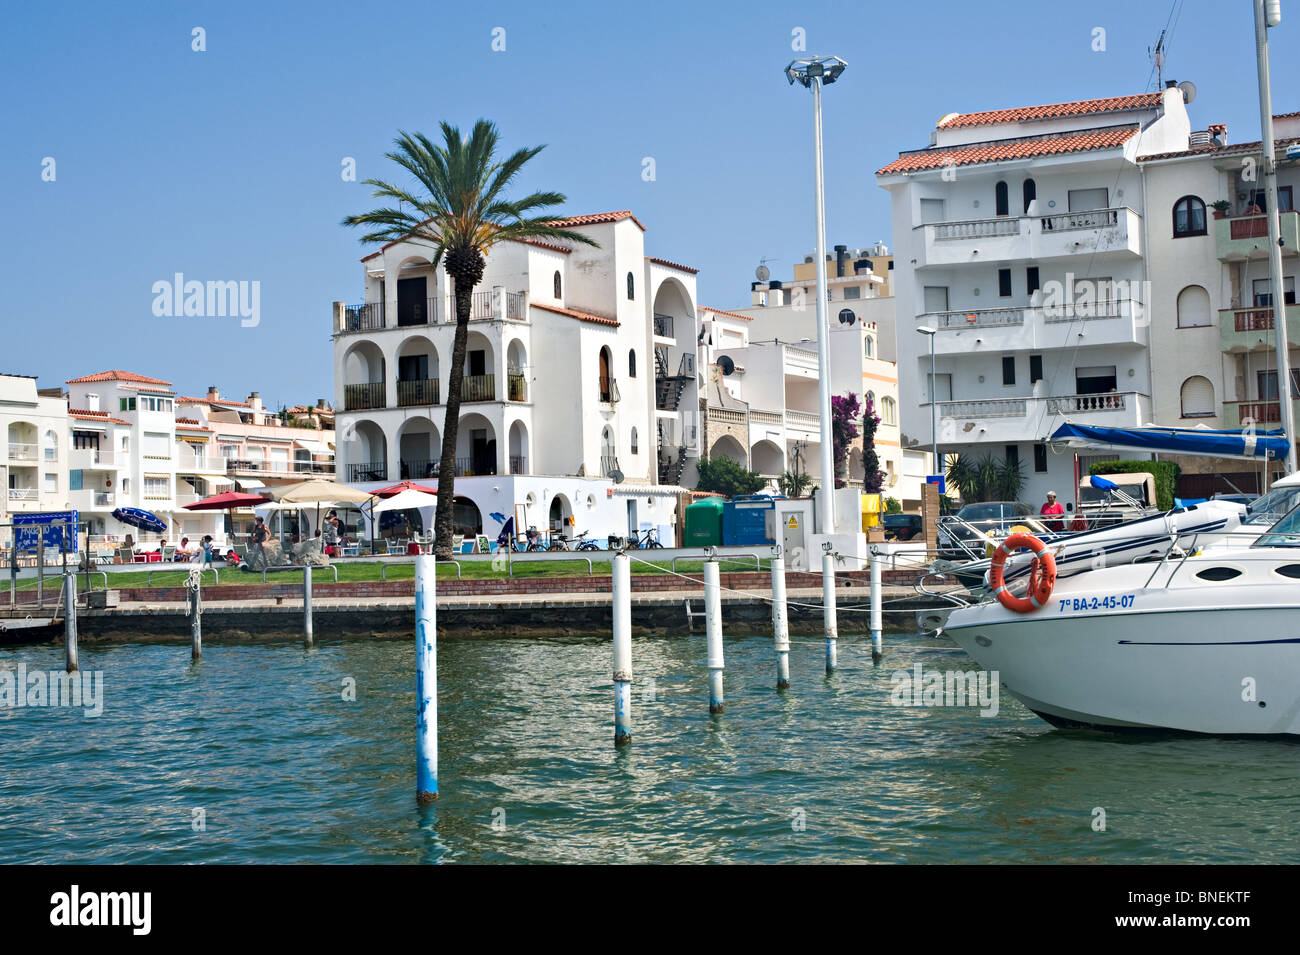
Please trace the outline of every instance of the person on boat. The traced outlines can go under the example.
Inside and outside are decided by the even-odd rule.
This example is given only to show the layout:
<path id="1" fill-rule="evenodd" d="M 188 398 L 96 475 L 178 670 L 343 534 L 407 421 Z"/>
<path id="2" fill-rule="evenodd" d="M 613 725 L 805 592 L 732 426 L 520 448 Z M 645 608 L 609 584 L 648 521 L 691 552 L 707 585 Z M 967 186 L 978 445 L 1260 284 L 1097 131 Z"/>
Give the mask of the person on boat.
<path id="1" fill-rule="evenodd" d="M 1064 507 L 1058 502 L 1054 491 L 1047 491 L 1046 501 L 1040 509 L 1040 516 L 1063 516 L 1065 512 Z M 1056 532 L 1062 531 L 1064 527 L 1063 520 L 1050 520 L 1044 522 L 1049 529 Z"/>

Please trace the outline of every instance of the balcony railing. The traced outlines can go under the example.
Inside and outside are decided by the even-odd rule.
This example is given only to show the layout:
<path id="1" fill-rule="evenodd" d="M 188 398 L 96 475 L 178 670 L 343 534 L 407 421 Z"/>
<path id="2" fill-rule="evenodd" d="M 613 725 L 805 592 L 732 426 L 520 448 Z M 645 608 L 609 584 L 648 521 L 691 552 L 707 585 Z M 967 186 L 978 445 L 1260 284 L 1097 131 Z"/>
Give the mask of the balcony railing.
<path id="1" fill-rule="evenodd" d="M 810 430 L 816 430 L 820 428 L 820 415 L 815 413 L 786 409 L 785 416 L 788 425 Z"/>
<path id="2" fill-rule="evenodd" d="M 347 478 L 348 482 L 381 481 L 387 480 L 386 461 L 373 461 L 366 463 L 349 463 L 346 468 L 347 472 Z"/>
<path id="3" fill-rule="evenodd" d="M 522 402 L 527 400 L 526 395 L 526 380 L 525 376 L 518 374 L 508 374 L 507 379 L 509 400 Z"/>
<path id="4" fill-rule="evenodd" d="M 397 401 L 399 406 L 434 405 L 439 404 L 440 394 L 439 379 L 434 379 L 397 380 Z"/>
<path id="5" fill-rule="evenodd" d="M 462 402 L 495 401 L 495 384 L 494 375 L 487 374 L 485 375 L 466 376 L 462 378 L 461 397 Z"/>
<path id="6" fill-rule="evenodd" d="M 795 367 L 816 371 L 819 368 L 817 351 L 788 346 L 785 349 L 785 358 L 787 363 Z"/>
<path id="7" fill-rule="evenodd" d="M 510 474 L 527 474 L 527 459 L 522 456 L 515 456 L 511 455 L 509 459 Z"/>
<path id="8" fill-rule="evenodd" d="M 400 460 L 400 480 L 439 478 L 442 459 L 404 459 Z M 453 467 L 454 475 L 459 477 L 478 474 L 487 475 L 495 474 L 495 462 L 482 462 L 485 469 L 478 471 L 472 470 L 472 457 L 456 457 Z"/>
<path id="9" fill-rule="evenodd" d="M 331 461 L 323 461 L 248 459 L 231 458 L 226 460 L 226 469 L 229 474 L 239 472 L 276 475 L 287 474 L 333 474 L 335 470 L 335 463 Z"/>
<path id="10" fill-rule="evenodd" d="M 114 466 L 114 452 L 110 449 L 84 448 L 75 448 L 70 452 L 69 467 L 85 469 L 100 466 Z"/>
<path id="11" fill-rule="evenodd" d="M 1230 411 L 1235 409 L 1237 414 L 1238 426 L 1243 426 L 1246 421 L 1252 421 L 1256 424 L 1277 424 L 1281 422 L 1280 403 L 1275 401 L 1266 401 L 1224 402 L 1225 417 L 1228 417 Z"/>
<path id="12" fill-rule="evenodd" d="M 383 381 L 345 385 L 344 394 L 344 407 L 347 411 L 379 408 L 383 408 L 385 404 L 385 387 Z"/>
<path id="13" fill-rule="evenodd" d="M 8 489 L 8 499 L 12 501 L 36 501 L 39 497 L 38 489 L 33 487 L 23 488 L 18 488 L 12 487 Z"/>
<path id="14" fill-rule="evenodd" d="M 989 219 L 957 221 L 933 223 L 935 240 L 980 238 L 1020 234 L 1020 219 L 1015 217 L 998 217 Z"/>
<path id="15" fill-rule="evenodd" d="M 781 413 L 769 411 L 750 409 L 749 416 L 751 423 L 762 424 L 780 425 L 784 422 Z"/>
<path id="16" fill-rule="evenodd" d="M 35 461 L 38 459 L 38 445 L 27 443 L 14 443 L 10 442 L 8 446 L 8 456 L 10 460 Z"/>
<path id="17" fill-rule="evenodd" d="M 616 378 L 612 377 L 600 377 L 598 380 L 598 397 L 600 402 L 605 403 L 614 403 L 618 401 L 620 396 L 617 384 Z"/>
<path id="18" fill-rule="evenodd" d="M 1021 398 L 953 401 L 942 401 L 938 403 L 938 413 L 942 418 L 1018 417 L 1026 415 L 1027 399 Z"/>
<path id="19" fill-rule="evenodd" d="M 619 469 L 619 464 L 617 456 L 611 455 L 601 455 L 601 476 L 606 476 Z"/>
<path id="20" fill-rule="evenodd" d="M 928 325 L 933 325 L 940 330 L 968 328 L 1023 325 L 1026 310 L 1022 308 L 987 308 L 926 313 L 917 316 L 918 321 Z"/>
<path id="21" fill-rule="evenodd" d="M 653 316 L 653 335 L 670 338 L 675 338 L 674 327 L 674 316 L 655 313 Z"/>
<path id="22" fill-rule="evenodd" d="M 399 311 L 398 326 L 405 327 L 440 323 L 442 319 L 442 306 L 440 297 L 418 299 L 412 302 L 408 300 L 404 301 L 399 299 L 398 307 Z M 409 304 L 409 308 L 402 307 Z"/>
<path id="23" fill-rule="evenodd" d="M 1110 227 L 1118 225 L 1122 208 L 1110 208 L 1070 212 L 1048 216 L 1040 217 L 1040 227 L 1042 231 L 1064 231 Z"/>
<path id="24" fill-rule="evenodd" d="M 707 416 L 713 420 L 720 423 L 738 424 L 746 422 L 746 413 L 742 411 L 709 406 L 707 409 Z"/>
<path id="25" fill-rule="evenodd" d="M 1267 257 L 1268 241 L 1268 217 L 1264 215 L 1249 215 L 1215 220 L 1214 229 L 1217 257 L 1228 262 L 1256 257 Z M 1284 256 L 1295 255 L 1300 237 L 1300 220 L 1295 210 L 1282 210 L 1279 215 L 1279 235 Z"/>
<path id="26" fill-rule="evenodd" d="M 521 292 L 507 292 L 505 294 L 505 317 L 514 320 L 522 320 L 526 318 L 526 296 Z"/>
<path id="27" fill-rule="evenodd" d="M 385 328 L 384 303 L 378 302 L 358 305 L 346 306 L 344 310 L 344 325 L 342 331 L 346 333 L 359 332 Z"/>
<path id="28" fill-rule="evenodd" d="M 490 289 L 471 293 L 471 320 L 485 320 L 494 318 L 493 293 Z"/>
<path id="29" fill-rule="evenodd" d="M 93 506 L 100 507 L 112 506 L 114 502 L 114 493 L 110 491 L 95 490 L 91 492 L 92 502 Z"/>
<path id="30" fill-rule="evenodd" d="M 1046 402 L 1048 414 L 1074 414 L 1113 411 L 1124 411 L 1127 407 L 1126 398 L 1130 393 L 1105 393 L 1101 394 L 1085 394 L 1047 397 Z"/>

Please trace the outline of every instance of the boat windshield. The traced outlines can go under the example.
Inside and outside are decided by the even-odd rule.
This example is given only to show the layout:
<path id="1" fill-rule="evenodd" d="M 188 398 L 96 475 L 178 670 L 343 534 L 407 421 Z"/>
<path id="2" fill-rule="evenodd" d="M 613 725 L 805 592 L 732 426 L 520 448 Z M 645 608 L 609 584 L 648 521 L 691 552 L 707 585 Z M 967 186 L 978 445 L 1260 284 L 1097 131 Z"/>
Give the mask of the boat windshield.
<path id="1" fill-rule="evenodd" d="M 1300 505 L 1291 510 L 1271 527 L 1254 542 L 1253 547 L 1300 547 Z"/>
<path id="2" fill-rule="evenodd" d="M 1248 512 L 1242 520 L 1242 525 L 1258 525 L 1264 527 L 1273 525 L 1300 503 L 1300 486 L 1274 488 L 1248 505 Z"/>

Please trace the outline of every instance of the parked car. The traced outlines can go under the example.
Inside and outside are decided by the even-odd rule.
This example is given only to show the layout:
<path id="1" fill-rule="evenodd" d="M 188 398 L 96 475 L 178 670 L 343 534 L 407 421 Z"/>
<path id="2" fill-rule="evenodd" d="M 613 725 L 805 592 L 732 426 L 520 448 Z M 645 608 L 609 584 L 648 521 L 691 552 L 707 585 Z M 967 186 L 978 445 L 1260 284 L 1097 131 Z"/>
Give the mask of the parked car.
<path id="1" fill-rule="evenodd" d="M 968 560 L 977 555 L 982 559 L 984 547 L 979 539 L 991 536 L 999 538 L 1006 536 L 1011 527 L 1034 519 L 1034 513 L 1025 503 L 1008 501 L 971 503 L 964 505 L 953 517 L 941 519 L 938 536 L 938 547 L 940 556 L 952 560 Z"/>
<path id="2" fill-rule="evenodd" d="M 918 514 L 896 513 L 887 513 L 882 516 L 882 525 L 886 540 L 909 541 L 922 535 L 923 531 L 922 517 Z"/>

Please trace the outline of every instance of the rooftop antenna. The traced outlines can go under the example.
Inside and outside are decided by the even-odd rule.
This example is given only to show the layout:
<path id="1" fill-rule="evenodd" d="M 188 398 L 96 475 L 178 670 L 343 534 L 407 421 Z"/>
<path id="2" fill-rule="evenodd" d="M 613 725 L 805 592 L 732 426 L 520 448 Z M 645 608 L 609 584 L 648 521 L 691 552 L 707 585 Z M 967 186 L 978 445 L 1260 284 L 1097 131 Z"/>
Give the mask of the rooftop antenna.
<path id="1" fill-rule="evenodd" d="M 765 256 L 760 258 L 759 266 L 755 269 L 755 276 L 759 282 L 767 282 L 770 277 L 770 270 L 766 267 L 766 262 L 774 260 L 773 257 L 767 257 Z"/>
<path id="2" fill-rule="evenodd" d="M 1163 28 L 1153 52 L 1157 77 L 1157 82 L 1156 87 L 1157 91 L 1163 89 L 1163 67 L 1164 45 L 1167 30 Z"/>

